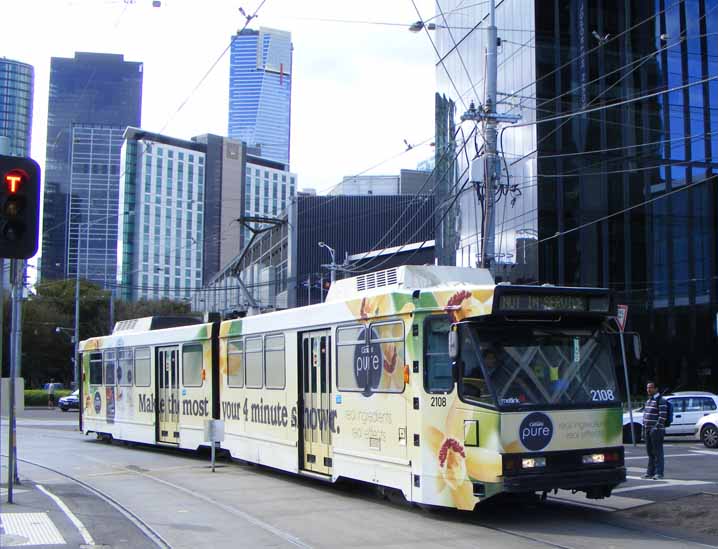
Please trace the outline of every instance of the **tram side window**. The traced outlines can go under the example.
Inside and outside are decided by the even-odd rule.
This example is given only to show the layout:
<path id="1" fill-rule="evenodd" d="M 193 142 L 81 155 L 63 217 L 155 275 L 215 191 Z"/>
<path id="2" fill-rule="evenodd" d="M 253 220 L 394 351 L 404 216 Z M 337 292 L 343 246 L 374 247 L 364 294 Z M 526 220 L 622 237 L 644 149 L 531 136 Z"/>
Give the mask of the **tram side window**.
<path id="1" fill-rule="evenodd" d="M 261 336 L 254 338 L 246 338 L 245 343 L 246 384 L 247 388 L 262 388 L 263 384 L 263 344 Z"/>
<path id="2" fill-rule="evenodd" d="M 118 385 L 125 386 L 131 386 L 133 377 L 133 352 L 130 348 L 126 350 L 122 350 L 118 352 L 118 362 L 116 378 Z"/>
<path id="3" fill-rule="evenodd" d="M 402 321 L 371 324 L 370 341 L 370 347 L 379 351 L 380 358 L 379 365 L 381 374 L 378 387 L 374 387 L 377 379 L 369 380 L 372 390 L 379 392 L 403 392 L 404 388 L 404 325 Z M 367 373 L 370 378 L 373 372 Z"/>
<path id="4" fill-rule="evenodd" d="M 105 351 L 103 359 L 104 363 L 105 385 L 115 385 L 116 356 L 116 351 Z"/>
<path id="5" fill-rule="evenodd" d="M 244 357 L 243 352 L 243 341 L 239 340 L 228 341 L 227 356 L 227 382 L 230 387 L 243 387 L 244 383 L 244 372 L 242 365 Z"/>
<path id="6" fill-rule="evenodd" d="M 359 383 L 360 379 L 355 369 L 355 356 L 358 350 L 361 355 L 361 349 L 366 346 L 366 332 L 363 326 L 346 326 L 337 328 L 336 334 L 337 356 L 337 386 L 340 390 L 347 391 L 363 391 L 365 388 L 365 375 L 362 379 L 362 384 Z"/>
<path id="7" fill-rule="evenodd" d="M 146 347 L 142 348 L 137 348 L 135 351 L 134 376 L 135 385 L 138 386 L 146 387 L 150 385 L 150 349 Z"/>
<path id="8" fill-rule="evenodd" d="M 102 353 L 90 353 L 90 385 L 102 385 L 103 380 L 102 363 Z"/>
<path id="9" fill-rule="evenodd" d="M 270 389 L 284 389 L 285 385 L 285 358 L 284 335 L 277 335 L 273 336 L 267 336 L 265 340 L 265 373 L 266 387 Z"/>
<path id="10" fill-rule="evenodd" d="M 203 351 L 201 345 L 184 345 L 182 352 L 182 360 L 183 386 L 193 386 L 198 387 L 202 385 L 202 367 Z"/>
<path id="11" fill-rule="evenodd" d="M 426 391 L 430 393 L 435 392 L 449 392 L 453 390 L 454 382 L 451 362 L 448 352 L 448 341 L 449 323 L 447 317 L 429 317 L 425 324 L 425 349 L 424 372 L 424 382 Z"/>

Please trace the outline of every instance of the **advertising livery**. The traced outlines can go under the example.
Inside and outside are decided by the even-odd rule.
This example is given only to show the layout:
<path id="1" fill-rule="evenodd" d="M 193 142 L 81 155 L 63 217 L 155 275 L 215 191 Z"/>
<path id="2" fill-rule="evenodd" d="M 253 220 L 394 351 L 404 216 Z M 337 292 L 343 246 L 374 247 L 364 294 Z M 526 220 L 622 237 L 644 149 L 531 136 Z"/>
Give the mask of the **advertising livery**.
<path id="1" fill-rule="evenodd" d="M 224 421 L 223 447 L 235 458 L 333 481 L 343 477 L 364 481 L 402 492 L 409 502 L 471 510 L 481 500 L 503 492 L 525 493 L 564 489 L 583 491 L 590 498 L 606 497 L 625 477 L 621 439 L 621 406 L 607 321 L 611 313 L 608 292 L 600 289 L 495 285 L 487 270 L 408 266 L 335 282 L 325 303 L 222 322 L 153 330 L 138 320 L 133 330 L 83 342 L 83 430 L 107 437 L 193 449 L 206 444 L 201 429 L 208 418 Z"/>

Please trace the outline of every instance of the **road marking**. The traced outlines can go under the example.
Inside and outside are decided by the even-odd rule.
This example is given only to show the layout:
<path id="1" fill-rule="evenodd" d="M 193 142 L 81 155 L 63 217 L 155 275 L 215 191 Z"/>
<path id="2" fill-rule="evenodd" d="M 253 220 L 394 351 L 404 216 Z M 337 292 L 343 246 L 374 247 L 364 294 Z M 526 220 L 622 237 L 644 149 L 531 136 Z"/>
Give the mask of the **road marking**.
<path id="1" fill-rule="evenodd" d="M 75 526 L 81 534 L 86 545 L 94 546 L 95 542 L 87 529 L 81 521 L 76 516 L 65 504 L 61 499 L 39 484 L 36 484 L 37 488 L 51 498 L 65 514 Z"/>
<path id="2" fill-rule="evenodd" d="M 705 450 L 699 449 L 701 450 L 693 450 L 693 452 L 697 454 L 704 455 L 718 456 L 718 452 L 709 450 Z"/>
<path id="3" fill-rule="evenodd" d="M 0 537 L 3 546 L 55 545 L 66 544 L 65 540 L 55 525 L 46 513 L 0 513 L 0 519 L 4 532 Z"/>
<path id="4" fill-rule="evenodd" d="M 696 486 L 716 483 L 708 481 L 690 480 L 664 479 L 665 480 L 650 481 L 652 483 L 638 486 L 631 486 L 612 490 L 613 494 L 638 490 L 677 486 Z M 643 481 L 648 480 L 637 476 L 627 476 L 627 479 Z"/>
<path id="5" fill-rule="evenodd" d="M 664 454 L 664 458 L 681 457 L 695 457 L 701 454 L 693 453 L 687 453 L 685 454 Z M 648 456 L 631 456 L 623 458 L 626 460 L 647 459 L 648 459 Z"/>

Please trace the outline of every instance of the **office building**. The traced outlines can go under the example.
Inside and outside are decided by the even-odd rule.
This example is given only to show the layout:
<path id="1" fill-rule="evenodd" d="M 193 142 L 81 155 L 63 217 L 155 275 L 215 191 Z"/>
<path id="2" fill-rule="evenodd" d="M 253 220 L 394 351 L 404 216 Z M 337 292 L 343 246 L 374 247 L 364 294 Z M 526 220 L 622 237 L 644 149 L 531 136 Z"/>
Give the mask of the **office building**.
<path id="1" fill-rule="evenodd" d="M 497 275 L 515 281 L 514 270 L 524 280 L 575 286 L 600 286 L 612 288 L 616 302 L 629 305 L 628 329 L 640 333 L 642 344 L 638 358 L 632 358 L 631 387 L 635 394 L 648 377 L 655 378 L 661 387 L 718 390 L 718 343 L 717 304 L 716 185 L 718 173 L 718 81 L 718 0 L 635 2 L 614 1 L 592 4 L 579 0 L 545 2 L 499 2 L 495 13 L 501 41 L 498 56 L 498 112 L 521 114 L 520 122 L 501 128 L 502 192 L 496 210 L 493 268 Z M 436 30 L 437 45 L 445 63 L 438 67 L 436 166 L 456 161 L 460 175 L 466 163 L 459 146 L 453 144 L 454 125 L 472 100 L 483 101 L 488 10 L 486 5 L 463 6 L 459 0 L 440 0 L 438 8 L 448 21 Z M 452 235 L 457 263 L 475 266 L 481 234 L 481 219 L 475 191 L 462 197 L 456 212 L 458 232 Z M 451 34 L 450 28 L 474 29 L 460 35 Z M 447 182 L 461 189 L 465 180 Z M 513 268 L 520 260 L 526 262 L 519 270 Z"/>
<path id="2" fill-rule="evenodd" d="M 95 218 L 70 218 L 72 169 L 73 128 L 84 126 L 122 128 L 141 125 L 142 63 L 125 61 L 123 55 L 91 53 L 76 53 L 74 58 L 51 58 L 46 155 L 44 178 L 42 254 L 40 273 L 41 279 L 57 279 L 70 277 L 71 247 L 73 224 L 101 222 Z M 102 166 L 105 161 L 101 160 L 97 168 L 89 166 L 90 173 Z M 117 212 L 117 208 L 108 207 L 107 210 Z M 94 226 L 90 224 L 90 233 L 94 230 Z M 80 176 L 84 178 L 87 174 L 80 172 Z"/>
<path id="3" fill-rule="evenodd" d="M 28 64 L 0 57 L 0 137 L 6 137 L 10 140 L 8 154 L 16 156 L 30 156 L 31 135 L 33 110 L 34 76 L 34 68 Z"/>
<path id="4" fill-rule="evenodd" d="M 272 218 L 278 218 L 284 211 L 289 203 L 295 195 L 297 187 L 297 175 L 286 170 L 283 164 L 252 156 L 247 156 L 245 181 L 241 199 L 242 206 L 241 210 L 245 217 Z M 245 226 L 242 230 L 239 252 L 248 243 L 253 231 Z"/>
<path id="5" fill-rule="evenodd" d="M 120 215 L 120 233 L 117 252 L 117 281 L 124 299 L 133 300 L 144 299 L 151 300 L 164 298 L 177 300 L 190 299 L 192 291 L 202 285 L 205 202 L 205 146 L 201 143 L 173 138 L 130 127 L 126 130 L 122 147 L 122 175 L 120 179 L 119 212 L 133 212 L 133 215 Z"/>
<path id="6" fill-rule="evenodd" d="M 331 254 L 317 243 L 323 242 L 334 249 L 337 264 L 349 259 L 352 271 L 348 276 L 408 264 L 433 264 L 434 196 L 381 195 L 375 196 L 312 196 L 299 193 L 289 205 L 284 215 L 264 231 L 200 291 L 193 296 L 193 310 L 228 313 L 290 308 L 320 302 L 326 294 L 331 276 L 327 264 L 331 263 Z M 343 278 L 343 272 L 339 271 L 336 278 Z"/>
<path id="7" fill-rule="evenodd" d="M 369 175 L 345 176 L 342 181 L 329 191 L 328 195 L 388 195 L 411 194 L 432 194 L 434 185 L 434 178 L 431 172 L 401 169 L 399 175 Z"/>
<path id="8" fill-rule="evenodd" d="M 231 38 L 228 137 L 245 142 L 253 155 L 289 166 L 290 158 L 290 135 L 292 67 L 292 45 L 290 32 L 266 28 L 257 30 L 245 29 Z"/>
<path id="9" fill-rule="evenodd" d="M 66 261 L 68 276 L 75 279 L 79 268 L 79 276 L 110 290 L 114 287 L 116 277 L 118 222 L 118 182 L 120 174 L 120 153 L 125 127 L 88 124 L 73 124 L 71 130 L 70 172 L 69 201 L 67 257 Z"/>

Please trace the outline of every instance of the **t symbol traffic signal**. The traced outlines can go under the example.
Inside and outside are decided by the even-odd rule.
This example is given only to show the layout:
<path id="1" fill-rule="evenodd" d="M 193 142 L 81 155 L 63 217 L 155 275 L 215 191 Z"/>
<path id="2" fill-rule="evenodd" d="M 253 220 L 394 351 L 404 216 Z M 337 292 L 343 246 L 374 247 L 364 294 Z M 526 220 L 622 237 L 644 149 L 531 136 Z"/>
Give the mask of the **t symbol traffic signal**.
<path id="1" fill-rule="evenodd" d="M 34 159 L 0 155 L 0 258 L 28 259 L 36 254 L 38 247 L 39 225 L 40 169 Z"/>

